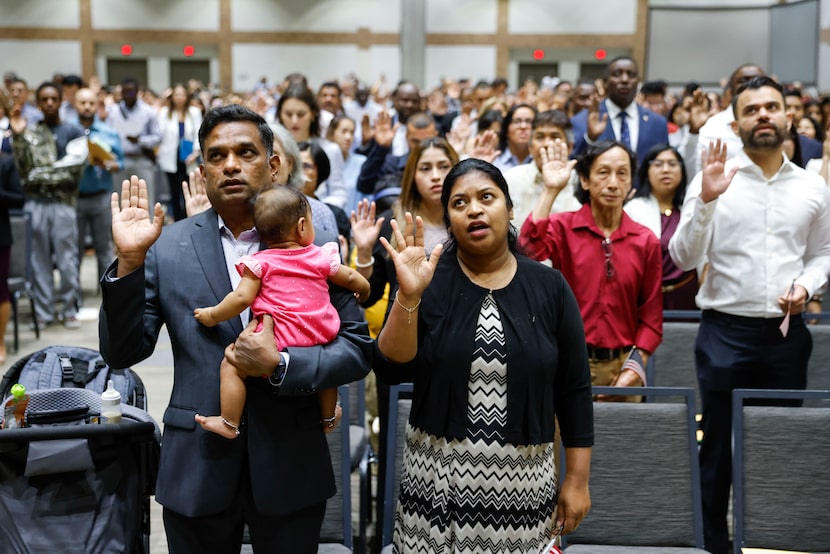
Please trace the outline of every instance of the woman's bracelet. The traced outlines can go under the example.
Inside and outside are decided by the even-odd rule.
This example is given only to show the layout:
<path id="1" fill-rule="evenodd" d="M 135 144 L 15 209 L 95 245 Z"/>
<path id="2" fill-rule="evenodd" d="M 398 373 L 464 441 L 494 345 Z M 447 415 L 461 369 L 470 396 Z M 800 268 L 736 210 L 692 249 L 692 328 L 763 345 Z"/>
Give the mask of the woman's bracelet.
<path id="1" fill-rule="evenodd" d="M 395 302 L 403 309 L 408 313 L 407 323 L 411 326 L 411 316 L 414 311 L 418 308 L 421 302 L 421 297 L 418 301 L 415 306 L 409 308 L 405 306 L 399 301 L 398 296 L 398 291 L 396 291 L 395 298 Z"/>
<path id="2" fill-rule="evenodd" d="M 328 418 L 322 418 L 322 422 L 326 424 L 327 428 L 333 428 L 335 424 L 336 416 L 336 414 Z"/>
<path id="3" fill-rule="evenodd" d="M 375 263 L 375 259 L 373 255 L 372 254 L 369 261 L 365 263 L 359 263 L 356 258 L 354 266 L 359 269 L 364 269 L 372 267 Z"/>

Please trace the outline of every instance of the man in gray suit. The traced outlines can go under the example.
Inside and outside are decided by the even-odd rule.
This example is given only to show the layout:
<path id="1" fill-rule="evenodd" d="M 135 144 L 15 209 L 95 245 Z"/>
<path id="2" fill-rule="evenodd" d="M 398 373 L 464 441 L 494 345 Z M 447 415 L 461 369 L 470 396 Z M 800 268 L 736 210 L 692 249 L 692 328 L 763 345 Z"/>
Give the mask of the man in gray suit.
<path id="1" fill-rule="evenodd" d="M 119 257 L 102 278 L 103 299 L 100 323 L 100 350 L 109 364 L 118 368 L 135 364 L 152 354 L 161 325 L 167 325 L 174 355 L 174 386 L 164 417 L 165 426 L 156 495 L 162 506 L 170 553 L 239 552 L 244 523 L 248 525 L 255 552 L 316 552 L 326 501 L 336 489 L 315 391 L 363 378 L 370 367 L 372 343 L 352 294 L 332 288 L 332 300 L 342 320 L 339 338 L 327 345 L 276 351 L 272 320 L 266 316 L 259 331 L 255 320 L 247 325 L 238 317 L 208 329 L 193 318 L 193 308 L 217 303 L 231 290 L 239 278 L 233 264 L 238 257 L 261 249 L 252 221 L 252 198 L 264 187 L 275 182 L 280 160 L 273 153 L 273 134 L 262 117 L 240 106 L 228 106 L 209 111 L 198 134 L 205 162 L 201 167 L 212 209 L 162 228 L 163 210 L 157 203 L 151 220 L 146 184 L 134 176 L 122 185 L 122 196 L 112 195 L 113 237 Z M 219 366 L 224 354 L 247 373 L 247 404 L 240 437 L 232 441 L 203 430 L 194 420 L 195 414 L 219 414 Z"/>

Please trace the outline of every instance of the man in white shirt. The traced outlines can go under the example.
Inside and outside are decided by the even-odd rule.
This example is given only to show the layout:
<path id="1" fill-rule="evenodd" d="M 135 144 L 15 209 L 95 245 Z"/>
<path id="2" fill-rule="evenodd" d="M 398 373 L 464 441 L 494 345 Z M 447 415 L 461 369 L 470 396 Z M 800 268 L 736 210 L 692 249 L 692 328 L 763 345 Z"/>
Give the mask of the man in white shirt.
<path id="1" fill-rule="evenodd" d="M 732 102 L 735 119 L 731 126 L 744 146 L 728 161 L 727 147 L 720 141 L 710 143 L 703 170 L 690 184 L 678 229 L 668 246 L 673 260 L 684 270 L 693 269 L 706 258 L 710 267 L 695 301 L 704 312 L 694 350 L 703 408 L 703 440 L 700 452 L 703 499 L 705 548 L 714 554 L 725 554 L 728 550 L 727 510 L 731 478 L 731 391 L 736 388 L 803 389 L 813 341 L 801 315 L 808 298 L 826 284 L 830 266 L 830 193 L 821 178 L 802 170 L 784 156 L 782 146 L 788 129 L 782 87 L 768 77 L 758 76 L 741 86 Z"/>
<path id="2" fill-rule="evenodd" d="M 541 148 L 554 145 L 556 138 L 571 146 L 572 142 L 569 133 L 571 126 L 567 114 L 559 110 L 549 110 L 537 114 L 533 120 L 529 146 L 533 162 L 515 166 L 503 173 L 509 188 L 510 195 L 513 202 L 513 221 L 518 229 L 539 201 L 539 196 L 545 187 L 541 171 L 542 163 Z M 551 213 L 579 210 L 582 206 L 574 194 L 574 187 L 578 180 L 576 172 L 572 172 L 572 180 L 563 192 L 558 195 L 552 207 Z"/>

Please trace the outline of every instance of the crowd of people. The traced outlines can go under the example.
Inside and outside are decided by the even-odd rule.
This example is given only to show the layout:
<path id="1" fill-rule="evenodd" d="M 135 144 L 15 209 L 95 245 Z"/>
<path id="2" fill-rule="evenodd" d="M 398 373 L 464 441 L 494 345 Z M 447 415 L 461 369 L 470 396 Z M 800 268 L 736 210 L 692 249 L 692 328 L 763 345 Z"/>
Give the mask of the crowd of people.
<path id="1" fill-rule="evenodd" d="M 110 87 L 69 74 L 41 84 L 30 99 L 26 81 L 8 72 L 0 99 L 0 274 L 9 267 L 8 210 L 21 207 L 32 214 L 37 325 L 78 326 L 80 257 L 93 246 L 101 279 L 101 352 L 112 366 L 133 365 L 152 353 L 162 324 L 168 329 L 174 352 L 174 387 L 168 408 L 156 498 L 162 504 L 170 552 L 237 551 L 246 523 L 255 551 L 315 552 L 326 500 L 335 490 L 324 435 L 337 421 L 330 389 L 367 376 L 383 441 L 388 423 L 384 408 L 390 383 L 415 382 L 394 540 L 396 551 L 536 551 L 558 533 L 572 532 L 590 510 L 589 473 L 593 431 L 591 402 L 620 400 L 612 395 L 591 398 L 591 385 L 648 386 L 645 368 L 661 341 L 664 310 L 702 310 L 700 333 L 694 346 L 703 405 L 701 463 L 706 549 L 725 554 L 729 547 L 726 519 L 731 477 L 730 439 L 732 388 L 804 388 L 812 341 L 802 311 L 819 311 L 830 268 L 830 94 L 812 98 L 800 83 L 778 83 L 755 64 L 740 65 L 716 93 L 690 83 L 674 94 L 663 81 L 642 82 L 636 60 L 623 55 L 608 62 L 603 80 L 527 82 L 510 91 L 507 81 L 446 80 L 426 92 L 410 81 L 369 85 L 351 76 L 312 87 L 300 72 L 274 86 L 264 79 L 248 94 L 224 94 L 192 80 L 156 95 L 132 78 Z M 0 279 L 0 332 L 8 319 L 8 291 Z M 561 484 L 556 466 L 560 439 L 569 469 Z M 282 311 L 305 315 L 284 320 Z"/>

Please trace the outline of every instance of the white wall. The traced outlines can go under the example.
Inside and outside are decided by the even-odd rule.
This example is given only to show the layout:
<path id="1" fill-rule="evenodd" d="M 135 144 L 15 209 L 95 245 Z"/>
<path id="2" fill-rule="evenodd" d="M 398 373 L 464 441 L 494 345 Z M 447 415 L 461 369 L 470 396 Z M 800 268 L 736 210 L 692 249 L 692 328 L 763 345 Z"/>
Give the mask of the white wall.
<path id="1" fill-rule="evenodd" d="M 0 50 L 3 60 L 2 71 L 12 70 L 27 82 L 30 89 L 34 90 L 40 83 L 51 79 L 55 73 L 71 73 L 82 74 L 81 48 L 79 43 L 74 41 L 30 41 L 0 40 Z"/>
<path id="2" fill-rule="evenodd" d="M 509 32 L 516 34 L 535 34 L 558 33 L 562 34 L 585 33 L 593 34 L 600 33 L 633 33 L 636 28 L 636 16 L 637 0 L 610 0 L 603 2 L 598 10 L 597 2 L 582 0 L 511 0 L 509 4 Z"/>
<path id="3" fill-rule="evenodd" d="M 427 46 L 425 56 L 426 73 L 425 80 L 425 88 L 429 89 L 439 85 L 442 77 L 450 77 L 455 78 L 466 77 L 475 82 L 481 79 L 491 81 L 495 77 L 496 51 L 495 46 Z"/>
<path id="4" fill-rule="evenodd" d="M 97 0 L 91 0 L 92 26 L 97 29 L 142 29 L 149 28 L 165 30 L 184 30 L 199 31 L 219 29 L 219 0 Z"/>
<path id="5" fill-rule="evenodd" d="M 44 27 L 48 28 L 61 27 L 77 28 L 80 24 L 79 5 L 79 0 L 0 0 L 0 26 L 15 27 Z"/>
<path id="6" fill-rule="evenodd" d="M 375 32 L 398 32 L 400 27 L 400 0 L 291 0 L 233 0 L 231 7 L 232 29 L 240 31 L 299 31 L 322 32 L 352 32 L 361 27 L 367 27 Z"/>
<path id="7" fill-rule="evenodd" d="M 497 29 L 497 0 L 426 0 L 426 33 L 495 33 Z"/>
<path id="8" fill-rule="evenodd" d="M 341 78 L 353 71 L 362 79 L 372 83 L 382 72 L 386 75 L 388 83 L 393 85 L 400 77 L 400 56 L 397 46 L 385 47 L 374 47 L 368 50 L 359 50 L 355 45 L 307 45 L 237 44 L 232 47 L 232 61 L 234 72 L 232 78 L 233 89 L 239 91 L 250 91 L 261 77 L 266 76 L 270 82 L 280 82 L 289 72 L 302 71 L 307 77 L 311 86 L 315 87 L 325 80 Z"/>

